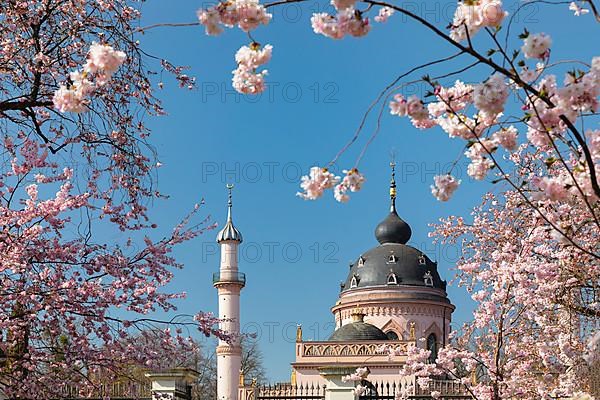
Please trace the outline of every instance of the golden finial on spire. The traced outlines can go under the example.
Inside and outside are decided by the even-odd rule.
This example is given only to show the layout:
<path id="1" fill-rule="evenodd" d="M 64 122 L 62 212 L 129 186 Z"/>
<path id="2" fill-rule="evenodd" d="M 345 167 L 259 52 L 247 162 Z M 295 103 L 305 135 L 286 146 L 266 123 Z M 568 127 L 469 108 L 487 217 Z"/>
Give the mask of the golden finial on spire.
<path id="1" fill-rule="evenodd" d="M 397 194 L 396 184 L 395 177 L 395 169 L 396 165 L 395 158 L 395 152 L 391 152 L 391 159 L 390 166 L 391 170 L 390 191 L 391 208 L 390 210 L 391 212 L 395 212 L 395 202 Z"/>

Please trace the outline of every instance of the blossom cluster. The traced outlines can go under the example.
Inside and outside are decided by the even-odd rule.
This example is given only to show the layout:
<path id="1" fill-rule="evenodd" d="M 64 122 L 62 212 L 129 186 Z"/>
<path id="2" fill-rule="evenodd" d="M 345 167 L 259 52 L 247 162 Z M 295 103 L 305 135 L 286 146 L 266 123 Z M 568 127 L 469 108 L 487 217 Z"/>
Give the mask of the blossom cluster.
<path id="1" fill-rule="evenodd" d="M 457 41 L 463 41 L 477 33 L 481 29 L 487 27 L 495 27 L 499 26 L 508 14 L 503 8 L 502 1 L 496 0 L 464 0 L 459 2 L 452 23 L 450 37 Z"/>
<path id="2" fill-rule="evenodd" d="M 370 31 L 371 27 L 369 23 L 369 19 L 364 17 L 361 12 L 352 8 L 345 8 L 339 10 L 335 16 L 325 13 L 315 13 L 311 18 L 312 27 L 315 33 L 323 35 L 333 39 L 340 39 L 347 35 L 358 37 L 364 36 Z"/>
<path id="3" fill-rule="evenodd" d="M 544 33 L 537 34 L 528 34 L 524 39 L 524 43 L 521 49 L 522 49 L 523 53 L 526 58 L 531 58 L 544 59 L 548 57 L 552 41 L 550 37 Z"/>
<path id="4" fill-rule="evenodd" d="M 434 185 L 431 186 L 431 191 L 434 197 L 440 201 L 448 201 L 461 183 L 462 182 L 449 174 L 443 175 L 438 175 L 434 177 Z"/>
<path id="5" fill-rule="evenodd" d="M 209 35 L 219 35 L 223 30 L 222 26 L 230 28 L 236 25 L 245 32 L 248 32 L 255 29 L 261 25 L 267 25 L 272 18 L 272 14 L 268 13 L 263 5 L 260 4 L 258 0 L 227 0 L 205 10 L 198 10 L 197 15 L 200 23 L 205 26 L 206 33 Z"/>
<path id="6" fill-rule="evenodd" d="M 347 202 L 349 198 L 348 192 L 356 192 L 360 190 L 365 181 L 365 177 L 355 168 L 348 170 L 342 170 L 345 174 L 343 179 L 333 174 L 325 168 L 315 166 L 310 169 L 309 175 L 301 177 L 301 187 L 303 191 L 296 194 L 306 200 L 315 200 L 321 197 L 326 189 L 333 189 L 335 199 L 339 202 Z"/>
<path id="7" fill-rule="evenodd" d="M 269 62 L 272 54 L 272 45 L 265 45 L 262 49 L 258 43 L 253 43 L 249 46 L 243 46 L 236 53 L 235 58 L 238 66 L 233 72 L 233 76 L 232 80 L 233 86 L 239 93 L 248 94 L 257 94 L 265 91 L 265 81 L 264 79 L 268 72 L 267 70 L 257 71 L 260 66 Z"/>
<path id="8" fill-rule="evenodd" d="M 89 102 L 89 97 L 97 88 L 106 84 L 125 60 L 126 56 L 124 52 L 114 50 L 112 46 L 94 42 L 90 47 L 86 63 L 81 71 L 74 71 L 69 74 L 71 82 L 71 86 L 60 85 L 58 90 L 55 91 L 53 98 L 54 107 L 61 112 L 72 112 L 79 113 L 87 111 Z"/>

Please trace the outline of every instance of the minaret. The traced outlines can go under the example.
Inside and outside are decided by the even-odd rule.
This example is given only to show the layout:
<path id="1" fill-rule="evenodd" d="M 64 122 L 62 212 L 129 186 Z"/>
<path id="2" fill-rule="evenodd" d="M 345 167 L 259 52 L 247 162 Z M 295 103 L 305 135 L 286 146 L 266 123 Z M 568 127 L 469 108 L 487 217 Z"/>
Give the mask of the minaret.
<path id="1" fill-rule="evenodd" d="M 240 293 L 245 284 L 245 274 L 238 272 L 238 247 L 243 240 L 240 232 L 234 225 L 232 219 L 232 193 L 233 185 L 228 184 L 227 188 L 229 192 L 228 201 L 228 215 L 226 224 L 217 236 L 217 242 L 221 247 L 220 272 L 213 274 L 213 283 L 218 292 L 219 300 L 218 304 L 219 310 L 219 318 L 225 320 L 219 324 L 221 329 L 235 336 L 230 344 L 220 339 L 216 350 L 217 356 L 217 400 L 238 400 L 238 392 L 241 364 L 241 351 L 239 335 L 240 331 Z"/>

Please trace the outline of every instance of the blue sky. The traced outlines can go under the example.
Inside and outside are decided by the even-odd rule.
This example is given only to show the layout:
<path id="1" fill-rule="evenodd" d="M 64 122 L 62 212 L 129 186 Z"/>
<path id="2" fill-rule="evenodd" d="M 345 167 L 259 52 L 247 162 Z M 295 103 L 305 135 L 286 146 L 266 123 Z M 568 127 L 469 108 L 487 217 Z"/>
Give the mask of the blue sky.
<path id="1" fill-rule="evenodd" d="M 337 204 L 330 193 L 317 202 L 305 202 L 294 195 L 299 190 L 299 177 L 313 165 L 327 163 L 353 134 L 365 110 L 383 87 L 397 75 L 418 64 L 452 54 L 453 49 L 416 24 L 396 14 L 385 24 L 376 24 L 366 38 L 335 41 L 313 34 L 309 20 L 312 12 L 328 10 L 327 2 L 310 1 L 274 10 L 272 24 L 253 33 L 257 42 L 273 44 L 273 60 L 268 64 L 270 88 L 260 98 L 245 98 L 234 93 L 230 83 L 236 49 L 250 41 L 241 31 L 233 29 L 216 38 L 206 36 L 200 27 L 154 29 L 140 37 L 143 49 L 179 65 L 191 65 L 189 74 L 198 77 L 198 90 L 180 90 L 172 78 L 165 75 L 163 90 L 159 94 L 169 115 L 149 121 L 162 166 L 157 187 L 171 199 L 153 204 L 151 213 L 165 233 L 201 198 L 206 199 L 205 212 L 222 224 L 226 216 L 226 182 L 235 182 L 234 221 L 244 235 L 240 269 L 247 274 L 248 283 L 242 294 L 242 331 L 257 334 L 271 381 L 289 380 L 289 363 L 293 360 L 295 324 L 302 323 L 306 339 L 326 339 L 333 329 L 330 309 L 339 294 L 339 282 L 345 279 L 349 262 L 376 244 L 373 228 L 387 214 L 390 151 L 395 150 L 398 167 L 398 211 L 414 230 L 411 243 L 439 262 L 441 275 L 450 281 L 457 248 L 434 247 L 428 238 L 429 224 L 451 214 L 468 214 L 483 192 L 492 188 L 489 182 L 474 183 L 467 178 L 465 161 L 460 162 L 457 174 L 464 182 L 450 203 L 439 203 L 431 196 L 429 186 L 435 174 L 444 173 L 462 150 L 462 142 L 450 139 L 440 130 L 418 131 L 406 120 L 384 114 L 382 128 L 359 167 L 368 179 L 363 189 L 346 204 Z M 214 230 L 178 248 L 175 255 L 186 267 L 177 274 L 170 288 L 188 292 L 188 298 L 180 304 L 179 312 L 216 311 L 217 297 L 210 278 L 220 265 Z M 553 56 L 590 60 L 596 49 L 573 42 L 572 38 L 598 37 L 591 17 L 576 19 L 563 5 L 544 10 L 534 3 L 520 14 L 516 36 L 525 21 L 532 32 L 549 32 L 554 39 Z M 142 4 L 143 24 L 193 21 L 201 2 L 182 0 L 176 2 L 156 1 Z M 402 3 L 444 28 L 452 17 L 454 1 L 432 3 L 424 0 Z M 334 167 L 338 170 L 352 167 L 372 131 L 376 120 L 370 117 L 363 134 Z M 464 290 L 450 286 L 449 294 L 456 307 L 454 321 L 468 320 L 472 305 Z M 490 72 L 482 67 L 462 76 L 467 80 L 481 80 Z M 424 93 L 422 86 L 410 86 L 405 93 Z M 449 68 L 430 68 L 430 74 L 449 72 Z M 472 60 L 465 57 L 449 66 L 465 65 Z M 507 8 L 514 11 L 517 3 L 507 3 Z"/>

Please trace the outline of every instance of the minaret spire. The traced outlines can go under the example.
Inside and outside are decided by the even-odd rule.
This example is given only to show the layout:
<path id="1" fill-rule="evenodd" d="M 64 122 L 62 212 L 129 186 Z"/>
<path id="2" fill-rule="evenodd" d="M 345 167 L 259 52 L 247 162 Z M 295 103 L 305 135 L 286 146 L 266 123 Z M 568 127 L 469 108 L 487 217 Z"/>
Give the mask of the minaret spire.
<path id="1" fill-rule="evenodd" d="M 234 226 L 232 219 L 232 190 L 235 186 L 232 184 L 227 184 L 226 187 L 228 191 L 228 209 L 227 220 L 225 226 L 219 232 L 217 236 L 217 242 L 219 243 L 230 240 L 235 241 L 242 243 L 243 239 L 241 232 Z"/>
<path id="2" fill-rule="evenodd" d="M 232 222 L 232 191 L 234 187 L 234 185 L 232 184 L 227 184 L 226 187 L 228 190 L 228 216 L 227 220 L 228 222 Z"/>
<path id="3" fill-rule="evenodd" d="M 396 213 L 396 205 L 395 205 L 397 190 L 396 192 L 395 171 L 396 162 L 392 159 L 390 163 L 391 170 L 390 191 L 390 199 L 391 201 L 390 212 L 395 213 Z"/>

